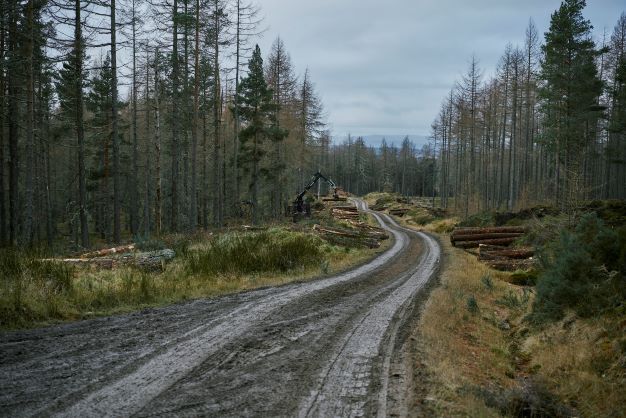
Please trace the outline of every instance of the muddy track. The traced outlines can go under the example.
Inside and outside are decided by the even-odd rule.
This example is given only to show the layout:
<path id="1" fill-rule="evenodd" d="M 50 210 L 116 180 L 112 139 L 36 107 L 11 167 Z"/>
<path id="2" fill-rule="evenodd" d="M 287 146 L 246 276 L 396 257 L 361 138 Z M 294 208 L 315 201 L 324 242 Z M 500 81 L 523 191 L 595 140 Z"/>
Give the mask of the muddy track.
<path id="1" fill-rule="evenodd" d="M 92 320 L 35 330 L 0 334 L 0 416 L 152 416 L 156 415 L 199 416 L 379 416 L 406 414 L 411 372 L 406 370 L 406 340 L 417 302 L 436 272 L 440 256 L 439 245 L 431 236 L 403 229 L 386 215 L 373 213 L 379 223 L 393 235 L 394 245 L 374 260 L 356 269 L 330 278 L 197 301 L 120 316 Z M 364 202 L 357 201 L 362 210 L 368 210 Z"/>

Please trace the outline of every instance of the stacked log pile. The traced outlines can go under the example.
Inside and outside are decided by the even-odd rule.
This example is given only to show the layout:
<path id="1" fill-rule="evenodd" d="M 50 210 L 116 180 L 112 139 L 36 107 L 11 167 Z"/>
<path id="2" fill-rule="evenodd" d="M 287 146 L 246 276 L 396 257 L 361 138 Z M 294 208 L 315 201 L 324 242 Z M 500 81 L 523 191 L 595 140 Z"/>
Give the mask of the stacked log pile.
<path id="1" fill-rule="evenodd" d="M 358 209 L 354 206 L 336 206 L 331 208 L 331 216 L 337 219 L 344 220 L 358 220 L 359 216 Z"/>
<path id="2" fill-rule="evenodd" d="M 523 235 L 527 230 L 523 227 L 515 227 L 507 226 L 505 227 L 467 228 L 455 228 L 450 236 L 452 245 L 459 248 L 478 248 L 478 258 L 492 268 L 503 271 L 514 271 L 520 269 L 528 269 L 532 267 L 534 263 L 534 249 L 527 247 L 512 248 L 508 246 Z"/>
<path id="3" fill-rule="evenodd" d="M 504 271 L 512 271 L 531 268 L 534 264 L 534 249 L 527 247 L 512 248 L 501 246 L 497 246 L 481 244 L 479 247 L 479 251 L 478 258 L 492 268 Z"/>
<path id="4" fill-rule="evenodd" d="M 361 223 L 354 223 L 354 229 L 342 229 L 325 226 L 314 225 L 313 230 L 323 239 L 333 244 L 342 245 L 353 247 L 358 246 L 364 246 L 370 248 L 376 248 L 380 247 L 380 241 L 389 237 L 384 230 Z"/>
<path id="5" fill-rule="evenodd" d="M 409 208 L 391 208 L 393 209 L 389 209 L 389 214 L 396 216 L 403 217 L 409 210 Z"/>
<path id="6" fill-rule="evenodd" d="M 320 199 L 324 202 L 335 201 L 347 201 L 347 197 L 337 196 L 339 197 L 330 196 L 332 197 L 322 197 L 322 199 Z"/>
<path id="7" fill-rule="evenodd" d="M 385 240 L 389 238 L 388 233 L 383 229 L 379 227 L 373 226 L 360 221 L 355 221 L 349 220 L 348 223 L 363 234 L 365 234 L 372 238 L 379 240 Z"/>
<path id="8" fill-rule="evenodd" d="M 450 239 L 453 246 L 461 248 L 477 248 L 481 244 L 507 246 L 523 235 L 526 231 L 524 227 L 496 227 L 476 228 L 473 227 L 469 228 L 455 228 L 450 236 Z"/>

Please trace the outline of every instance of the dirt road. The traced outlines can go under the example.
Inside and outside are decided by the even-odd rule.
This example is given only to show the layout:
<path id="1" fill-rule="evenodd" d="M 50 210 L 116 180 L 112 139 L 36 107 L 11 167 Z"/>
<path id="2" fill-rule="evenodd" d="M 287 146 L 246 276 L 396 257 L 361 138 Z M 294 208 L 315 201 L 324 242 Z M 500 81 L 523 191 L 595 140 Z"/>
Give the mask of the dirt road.
<path id="1" fill-rule="evenodd" d="M 0 334 L 0 416 L 146 416 L 161 415 L 194 416 L 381 416 L 406 414 L 407 394 L 410 390 L 411 372 L 404 366 L 409 327 L 420 295 L 438 268 L 440 252 L 437 242 L 428 235 L 409 231 L 399 226 L 387 215 L 373 214 L 394 237 L 394 246 L 373 261 L 347 273 L 325 279 L 192 302 L 120 316 L 85 321 L 41 329 Z M 362 209 L 366 209 L 364 202 L 356 201 Z"/>

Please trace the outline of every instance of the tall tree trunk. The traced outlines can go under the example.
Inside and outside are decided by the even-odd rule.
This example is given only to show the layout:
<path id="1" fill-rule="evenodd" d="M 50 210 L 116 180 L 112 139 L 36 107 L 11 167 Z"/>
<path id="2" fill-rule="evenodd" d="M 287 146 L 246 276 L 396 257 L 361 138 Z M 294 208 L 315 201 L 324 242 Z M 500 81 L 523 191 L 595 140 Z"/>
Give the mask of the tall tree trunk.
<path id="1" fill-rule="evenodd" d="M 182 190 L 181 209 L 181 213 L 184 213 L 187 221 L 184 226 L 187 231 L 192 229 L 191 225 L 192 221 L 190 214 L 190 198 L 191 194 L 190 187 L 190 156 L 189 126 L 193 124 L 192 103 L 192 99 L 190 95 L 189 81 L 190 77 L 189 72 L 189 9 L 188 10 L 189 0 L 183 0 L 183 11 L 185 18 L 183 26 L 183 82 L 181 98 L 183 111 L 183 117 L 184 122 L 182 132 L 183 136 L 182 149 L 181 153 L 183 157 L 182 174 L 183 185 Z"/>
<path id="2" fill-rule="evenodd" d="M 4 246 L 7 241 L 7 217 L 5 202 L 6 198 L 4 172 L 4 164 L 5 117 L 5 103 L 7 95 L 5 79 L 5 53 L 6 41 L 5 35 L 6 31 L 5 29 L 7 10 L 4 0 L 0 0 L 2 7 L 0 11 L 0 99 L 0 247 Z"/>
<path id="3" fill-rule="evenodd" d="M 238 96 L 239 88 L 239 79 L 241 52 L 241 22 L 241 0 L 236 0 L 236 15 L 235 64 L 235 92 L 233 100 L 234 131 L 233 140 L 233 175 L 235 183 L 235 196 L 234 201 L 236 214 L 240 215 L 239 205 L 240 203 L 240 182 L 241 180 L 239 172 L 239 157 L 238 153 L 239 149 L 239 135 L 240 125 Z"/>
<path id="4" fill-rule="evenodd" d="M 143 234 L 146 238 L 150 236 L 151 230 L 151 205 L 152 199 L 151 192 L 151 172 L 150 168 L 151 156 L 151 122 L 150 118 L 151 114 L 150 91 L 149 52 L 146 47 L 146 57 L 145 102 L 144 109 L 145 107 L 145 157 L 144 162 L 145 166 L 144 173 L 144 189 L 143 222 Z"/>
<path id="5" fill-rule="evenodd" d="M 252 194 L 251 198 L 252 208 L 252 220 L 254 225 L 257 225 L 259 220 L 258 207 L 259 172 L 258 149 L 258 135 L 255 133 L 253 140 L 253 164 L 251 184 L 252 188 Z"/>
<path id="6" fill-rule="evenodd" d="M 136 0 L 132 0 L 132 90 L 132 138 L 132 174 L 131 185 L 130 214 L 130 229 L 133 236 L 137 234 L 139 230 L 139 166 L 138 143 L 138 135 L 137 128 L 138 120 L 137 97 L 137 91 L 136 44 Z"/>
<path id="7" fill-rule="evenodd" d="M 9 96 L 8 105 L 9 164 L 9 240 L 11 244 L 17 245 L 18 225 L 19 184 L 18 179 L 19 175 L 18 152 L 18 130 L 19 110 L 18 101 L 19 89 L 17 75 L 19 69 L 17 64 L 18 46 L 17 40 L 18 32 L 17 28 L 18 14 L 17 9 L 18 3 L 9 1 L 9 28 L 8 37 L 9 67 L 7 72 L 8 92 Z"/>
<path id="8" fill-rule="evenodd" d="M 518 87 L 518 64 L 516 60 L 513 65 L 514 65 L 512 100 L 513 98 L 511 114 L 512 119 L 511 124 L 511 135 L 509 147 L 509 173 L 508 178 L 509 182 L 508 197 L 508 202 L 507 206 L 509 211 L 513 209 L 515 197 L 516 158 L 517 134 L 517 119 Z"/>
<path id="9" fill-rule="evenodd" d="M 191 232 L 195 232 L 197 225 L 197 154 L 198 133 L 199 123 L 199 102 L 200 68 L 199 62 L 200 46 L 200 0 L 196 0 L 195 5 L 195 39 L 194 62 L 194 86 L 192 136 L 191 153 L 191 192 L 190 213 L 189 212 Z"/>
<path id="10" fill-rule="evenodd" d="M 112 129 L 111 133 L 112 139 L 113 163 L 114 178 L 113 185 L 113 242 L 118 243 L 121 239 L 121 223 L 120 218 L 121 214 L 120 153 L 120 149 L 118 133 L 118 126 L 117 103 L 118 99 L 117 88 L 117 71 L 116 14 L 116 0 L 111 0 L 110 6 L 111 46 L 111 70 L 112 74 L 111 81 L 111 125 Z"/>
<path id="11" fill-rule="evenodd" d="M 157 236 L 161 236 L 162 226 L 162 190 L 161 167 L 161 141 L 160 108 L 160 104 L 159 99 L 160 95 L 159 88 L 159 53 L 157 47 L 155 54 L 155 78 L 154 82 L 155 90 L 155 159 L 156 196 L 155 207 L 155 231 Z"/>
<path id="12" fill-rule="evenodd" d="M 171 232 L 177 232 L 178 228 L 178 208 L 179 204 L 178 199 L 179 143 L 179 68 L 178 45 L 178 0 L 173 0 L 173 43 L 172 66 L 172 88 L 173 92 L 172 119 L 172 129 L 171 152 L 172 159 L 171 170 L 171 207 L 170 228 Z"/>
<path id="13" fill-rule="evenodd" d="M 29 0 L 26 6 L 26 26 L 25 47 L 26 81 L 26 133 L 25 164 L 26 177 L 25 182 L 25 203 L 24 226 L 24 235 L 23 242 L 30 247 L 33 245 L 34 233 L 33 229 L 34 203 L 34 171 L 35 167 L 34 108 L 34 67 L 33 63 L 34 47 L 34 0 Z"/>
<path id="14" fill-rule="evenodd" d="M 46 136 L 45 141 L 42 137 L 41 145 L 43 153 L 44 177 L 45 208 L 46 218 L 46 235 L 48 247 L 51 248 L 54 240 L 54 216 L 52 204 L 51 188 L 52 176 L 50 157 L 50 114 L 47 107 L 48 105 L 46 102 L 45 121 L 45 126 Z"/>
<path id="15" fill-rule="evenodd" d="M 213 171 L 213 222 L 216 227 L 222 227 L 221 201 L 220 181 L 219 177 L 220 173 L 220 130 L 221 132 L 220 121 L 221 88 L 220 81 L 219 58 L 220 11 L 218 0 L 214 0 L 214 32 L 213 47 L 214 51 L 213 64 L 214 87 L 213 92 L 214 106 L 213 110 L 214 122 L 213 126 L 214 130 Z"/>
<path id="16" fill-rule="evenodd" d="M 75 127 L 77 136 L 78 150 L 79 203 L 81 239 L 81 246 L 85 248 L 89 247 L 89 233 L 88 229 L 86 180 L 85 157 L 84 125 L 83 114 L 83 93 L 82 89 L 83 83 L 83 47 L 82 32 L 81 9 L 81 0 L 75 0 L 75 22 L 74 47 L 75 89 L 74 93 L 76 106 L 75 113 Z"/>

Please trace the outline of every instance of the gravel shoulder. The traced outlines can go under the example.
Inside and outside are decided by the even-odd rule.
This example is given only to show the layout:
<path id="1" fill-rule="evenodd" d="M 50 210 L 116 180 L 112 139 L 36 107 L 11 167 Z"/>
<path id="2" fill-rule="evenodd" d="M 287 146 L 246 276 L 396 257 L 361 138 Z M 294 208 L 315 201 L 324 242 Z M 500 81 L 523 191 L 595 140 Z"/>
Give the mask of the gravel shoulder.
<path id="1" fill-rule="evenodd" d="M 165 415 L 188 416 L 383 416 L 407 413 L 406 386 L 412 384 L 402 366 L 408 334 L 405 330 L 416 309 L 416 302 L 436 273 L 440 256 L 439 244 L 429 235 L 404 229 L 386 215 L 373 213 L 379 223 L 395 237 L 393 246 L 378 257 L 356 269 L 328 278 L 181 304 L 124 315 L 97 319 L 41 329 L 0 334 L 0 416 L 144 416 Z M 357 201 L 362 210 L 366 210 L 365 202 Z"/>

